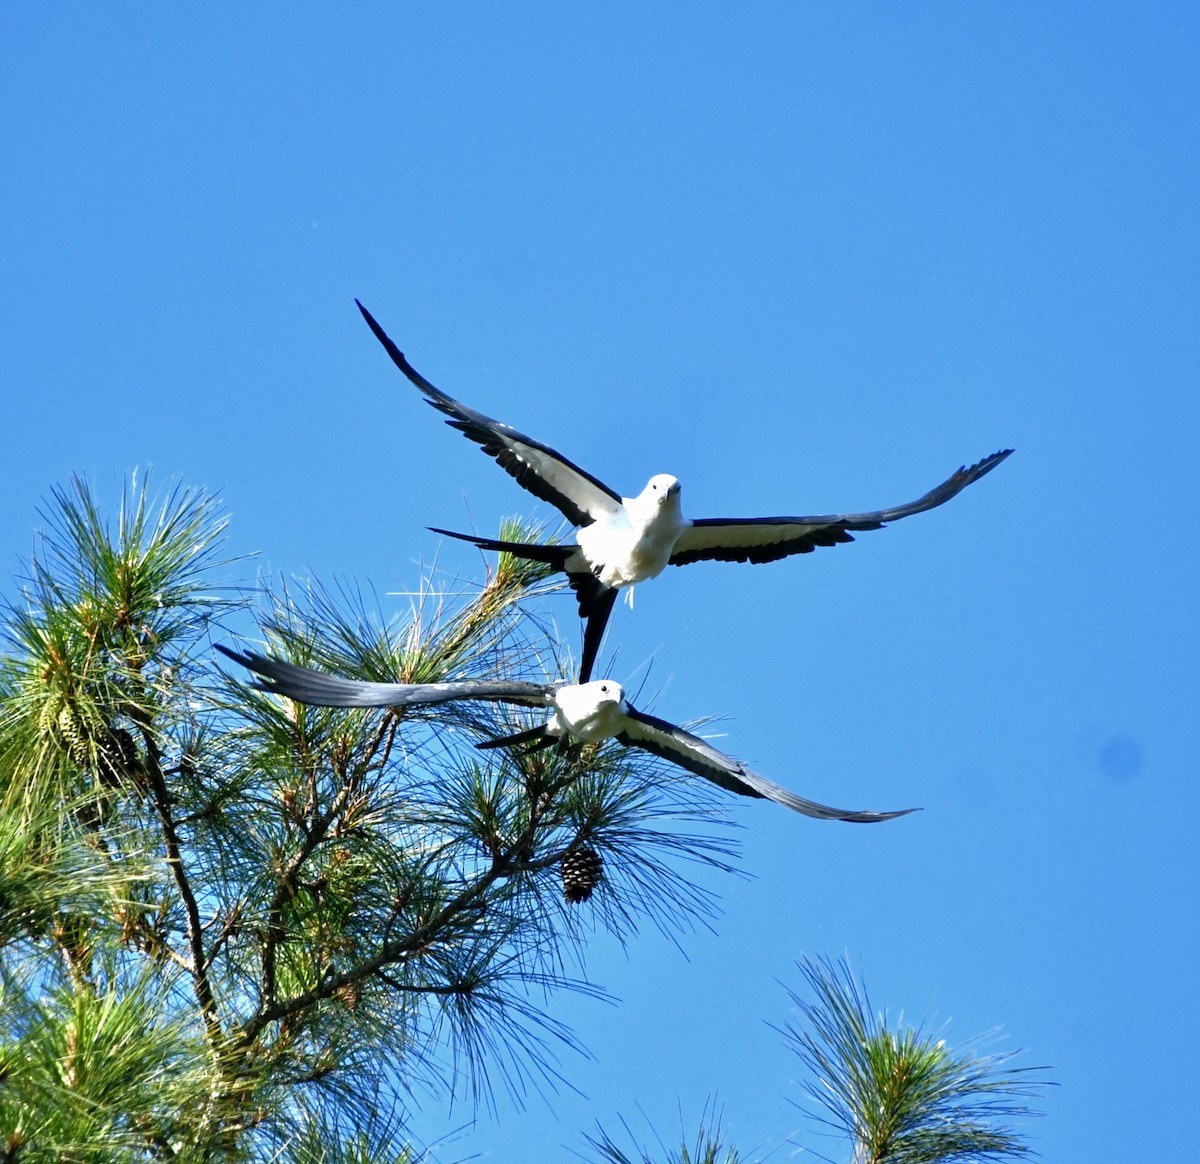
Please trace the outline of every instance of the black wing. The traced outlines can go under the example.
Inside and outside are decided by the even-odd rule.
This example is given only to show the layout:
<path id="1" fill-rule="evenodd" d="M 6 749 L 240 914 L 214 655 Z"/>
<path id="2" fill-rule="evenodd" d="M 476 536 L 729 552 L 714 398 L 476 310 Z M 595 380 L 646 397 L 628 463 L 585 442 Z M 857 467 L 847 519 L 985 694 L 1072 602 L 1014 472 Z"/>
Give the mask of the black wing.
<path id="1" fill-rule="evenodd" d="M 449 417 L 447 423 L 461 431 L 493 458 L 522 486 L 535 496 L 555 506 L 574 525 L 583 526 L 620 510 L 623 504 L 619 495 L 553 449 L 459 402 L 435 387 L 415 370 L 365 307 L 355 300 L 363 317 L 392 360 L 408 379 L 426 395 L 429 403 Z"/>
<path id="2" fill-rule="evenodd" d="M 853 811 L 831 807 L 803 798 L 767 780 L 743 764 L 719 751 L 700 738 L 671 723 L 627 707 L 629 724 L 617 738 L 627 745 L 641 748 L 668 759 L 686 769 L 740 795 L 767 799 L 810 817 L 859 823 L 874 823 L 892 819 L 919 810 L 911 809 L 888 812 Z"/>
<path id="3" fill-rule="evenodd" d="M 860 514 L 749 519 L 701 519 L 694 521 L 679 536 L 669 563 L 677 566 L 700 560 L 715 560 L 758 563 L 774 561 L 791 555 L 810 552 L 815 548 L 853 541 L 852 531 L 873 530 L 893 521 L 940 506 L 1001 463 L 1014 450 L 1006 449 L 997 452 L 968 468 L 961 468 L 945 481 L 915 501 L 888 509 Z"/>
<path id="4" fill-rule="evenodd" d="M 377 683 L 341 678 L 251 652 L 239 653 L 218 644 L 216 648 L 233 660 L 264 677 L 254 685 L 262 690 L 282 695 L 307 704 L 329 707 L 384 707 L 430 705 L 459 700 L 483 700 L 539 707 L 552 706 L 554 687 L 522 681 L 468 680 L 431 684 Z"/>

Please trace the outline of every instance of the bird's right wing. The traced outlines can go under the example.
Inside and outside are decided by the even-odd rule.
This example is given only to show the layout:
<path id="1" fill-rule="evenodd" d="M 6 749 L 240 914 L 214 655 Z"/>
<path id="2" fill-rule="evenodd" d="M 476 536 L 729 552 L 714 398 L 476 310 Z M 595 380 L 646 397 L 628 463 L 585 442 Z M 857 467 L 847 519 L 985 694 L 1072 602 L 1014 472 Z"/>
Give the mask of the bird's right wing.
<path id="1" fill-rule="evenodd" d="M 831 807 L 804 798 L 764 778 L 743 764 L 719 751 L 700 738 L 671 723 L 627 707 L 628 724 L 617 738 L 625 745 L 639 747 L 670 760 L 684 768 L 740 795 L 765 798 L 810 817 L 859 823 L 874 823 L 889 820 L 919 810 L 911 809 L 887 812 L 856 811 Z"/>
<path id="2" fill-rule="evenodd" d="M 555 506 L 575 526 L 586 526 L 600 518 L 614 514 L 622 508 L 622 501 L 619 495 L 553 449 L 461 403 L 440 390 L 418 373 L 365 307 L 356 300 L 363 317 L 394 363 L 412 383 L 424 393 L 429 403 L 449 417 L 448 423 L 476 443 L 529 492 Z"/>
<path id="3" fill-rule="evenodd" d="M 264 691 L 282 695 L 303 703 L 327 707 L 398 707 L 438 704 L 458 700 L 481 700 L 537 707 L 552 705 L 554 686 L 514 680 L 508 681 L 470 680 L 430 684 L 379 683 L 341 678 L 251 652 L 239 653 L 218 644 L 216 649 L 264 678 L 254 685 Z"/>
<path id="4" fill-rule="evenodd" d="M 1011 448 L 994 453 L 969 467 L 961 467 L 946 480 L 915 501 L 886 509 L 863 513 L 819 516 L 718 519 L 698 519 L 690 523 L 678 537 L 669 563 L 678 566 L 701 560 L 765 563 L 796 554 L 811 552 L 815 548 L 854 541 L 851 531 L 877 530 L 888 523 L 940 506 L 993 469 L 1011 454 Z"/>

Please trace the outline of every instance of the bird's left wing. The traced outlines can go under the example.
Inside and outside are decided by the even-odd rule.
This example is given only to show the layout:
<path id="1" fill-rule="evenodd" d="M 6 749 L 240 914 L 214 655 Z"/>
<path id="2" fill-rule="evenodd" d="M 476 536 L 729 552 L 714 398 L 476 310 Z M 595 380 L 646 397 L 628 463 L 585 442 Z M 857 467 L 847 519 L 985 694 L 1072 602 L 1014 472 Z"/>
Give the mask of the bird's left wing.
<path id="1" fill-rule="evenodd" d="M 670 760 L 688 770 L 738 794 L 767 799 L 810 817 L 859 823 L 874 823 L 892 819 L 919 810 L 911 809 L 888 812 L 855 811 L 831 807 L 801 797 L 767 780 L 743 764 L 719 751 L 698 737 L 667 721 L 627 708 L 628 723 L 617 737 L 624 744 L 640 748 Z"/>
<path id="2" fill-rule="evenodd" d="M 1005 448 L 969 467 L 961 467 L 945 481 L 915 501 L 888 509 L 858 514 L 748 519 L 699 519 L 692 522 L 678 537 L 669 563 L 677 566 L 700 560 L 715 560 L 760 563 L 773 561 L 795 554 L 811 552 L 814 548 L 854 541 L 851 531 L 877 530 L 889 522 L 938 507 L 989 472 L 1010 455 L 1013 450 Z"/>
<path id="3" fill-rule="evenodd" d="M 216 648 L 233 660 L 262 676 L 264 680 L 254 684 L 260 689 L 312 705 L 330 707 L 385 707 L 429 705 L 459 700 L 482 700 L 540 707 L 552 705 L 554 688 L 548 685 L 519 681 L 468 680 L 430 684 L 379 683 L 341 678 L 251 652 L 237 653 L 218 644 Z"/>
<path id="4" fill-rule="evenodd" d="M 411 366 L 404 355 L 363 305 L 355 300 L 363 317 L 394 363 L 411 382 L 425 394 L 429 403 L 449 417 L 447 423 L 463 432 L 466 437 L 476 443 L 520 484 L 535 496 L 556 506 L 573 525 L 586 526 L 598 519 L 619 512 L 623 503 L 618 494 L 550 447 L 459 402 L 434 386 Z"/>

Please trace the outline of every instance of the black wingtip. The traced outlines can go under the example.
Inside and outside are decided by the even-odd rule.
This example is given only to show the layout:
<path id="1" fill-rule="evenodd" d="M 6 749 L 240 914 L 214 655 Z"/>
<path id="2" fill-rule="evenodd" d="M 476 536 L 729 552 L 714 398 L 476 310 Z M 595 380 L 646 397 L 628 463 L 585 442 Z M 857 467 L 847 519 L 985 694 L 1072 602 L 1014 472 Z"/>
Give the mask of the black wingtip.
<path id="1" fill-rule="evenodd" d="M 848 823 L 880 823 L 892 820 L 924 810 L 920 807 L 901 810 L 882 812 L 867 812 L 857 813 L 840 818 Z"/>
<path id="2" fill-rule="evenodd" d="M 216 649 L 241 666 L 253 669 L 252 656 L 248 654 L 239 653 L 221 644 L 213 644 Z"/>
<path id="3" fill-rule="evenodd" d="M 368 326 L 379 341 L 385 348 L 392 360 L 404 371 L 408 363 L 403 354 L 364 305 L 356 298 L 355 302 Z"/>
<path id="4" fill-rule="evenodd" d="M 999 450 L 981 460 L 968 468 L 964 466 L 960 468 L 959 473 L 970 477 L 972 481 L 977 480 L 999 465 L 1015 451 L 1012 447 Z"/>
<path id="5" fill-rule="evenodd" d="M 367 323 L 371 327 L 373 331 L 380 330 L 379 326 L 372 315 L 359 299 L 355 298 L 354 302 Z"/>
<path id="6" fill-rule="evenodd" d="M 213 643 L 214 648 L 230 659 L 253 673 L 253 677 L 247 681 L 249 686 L 257 690 L 278 695 L 275 678 L 263 666 L 270 661 L 265 657 L 253 652 L 238 652 L 219 644 Z"/>
<path id="7" fill-rule="evenodd" d="M 430 403 L 436 405 L 448 399 L 444 394 L 421 375 L 408 361 L 403 353 L 359 300 L 355 301 L 364 319 L 377 339 L 385 349 L 395 366 L 417 387 L 431 398 Z"/>

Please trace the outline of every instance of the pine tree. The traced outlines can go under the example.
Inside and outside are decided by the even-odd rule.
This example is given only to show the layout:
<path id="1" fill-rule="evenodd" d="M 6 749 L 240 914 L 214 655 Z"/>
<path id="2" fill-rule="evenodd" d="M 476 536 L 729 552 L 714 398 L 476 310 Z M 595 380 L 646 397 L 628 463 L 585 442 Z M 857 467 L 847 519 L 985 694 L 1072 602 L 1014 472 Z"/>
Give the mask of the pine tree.
<path id="1" fill-rule="evenodd" d="M 684 1131 L 678 1148 L 670 1146 L 657 1136 L 655 1146 L 649 1147 L 639 1144 L 633 1130 L 625 1120 L 621 1121 L 622 1131 L 633 1146 L 627 1149 L 602 1126 L 598 1126 L 596 1133 L 585 1137 L 593 1155 L 576 1154 L 582 1159 L 593 1160 L 600 1164 L 739 1164 L 742 1158 L 736 1148 L 727 1143 L 720 1112 L 711 1100 L 701 1114 L 696 1132 L 690 1137 Z"/>
<path id="2" fill-rule="evenodd" d="M 1004 1121 L 1040 1114 L 1025 1102 L 1052 1084 L 1041 1075 L 1045 1068 L 1014 1068 L 1006 1065 L 1016 1052 L 980 1056 L 972 1048 L 979 1038 L 955 1049 L 918 1028 L 890 1025 L 886 1014 L 875 1013 L 863 986 L 847 963 L 805 958 L 796 964 L 814 997 L 787 991 L 800 1017 L 778 1028 L 809 1072 L 803 1089 L 816 1106 L 815 1120 L 848 1140 L 853 1164 L 973 1164 L 1026 1158 L 1034 1154 L 1024 1138 Z M 579 1157 L 603 1164 L 736 1164 L 744 1157 L 728 1141 L 713 1101 L 709 1100 L 690 1145 L 686 1134 L 678 1149 L 667 1146 L 659 1136 L 653 1149 L 640 1145 L 627 1123 L 621 1126 L 634 1147 L 626 1149 L 601 1126 L 585 1139 L 594 1155 Z"/>
<path id="3" fill-rule="evenodd" d="M 7 613 L 8 649 L 0 673 L 0 1161 L 409 1161 L 402 1098 L 416 1091 L 463 1092 L 485 1104 L 499 1085 L 519 1095 L 557 1079 L 558 1054 L 576 1041 L 548 1010 L 555 990 L 594 991 L 579 975 L 588 936 L 597 927 L 626 940 L 647 922 L 672 932 L 711 910 L 711 898 L 680 870 L 687 861 L 726 869 L 732 849 L 715 828 L 708 787 L 644 755 L 613 746 L 512 756 L 474 750 L 483 735 L 512 729 L 511 716 L 479 705 L 369 711 L 308 708 L 256 690 L 218 667 L 210 643 L 232 639 L 235 626 L 282 657 L 367 680 L 429 682 L 469 676 L 558 676 L 558 644 L 521 604 L 546 584 L 538 566 L 503 557 L 481 588 L 456 598 L 427 585 L 406 617 L 382 619 L 354 592 L 232 586 L 219 507 L 201 492 L 175 487 L 153 505 L 144 483 L 127 485 L 114 524 L 105 520 L 87 486 L 55 491 L 38 547 Z M 523 541 L 532 531 L 505 529 L 501 535 Z"/>
<path id="4" fill-rule="evenodd" d="M 788 991 L 803 1020 L 786 1024 L 782 1033 L 811 1073 L 804 1090 L 823 1113 L 820 1120 L 852 1141 L 854 1164 L 962 1164 L 1025 1158 L 1033 1154 L 1024 1137 L 1007 1125 L 1008 1120 L 1038 1114 L 1025 1102 L 1050 1084 L 1038 1074 L 1045 1069 L 1007 1067 L 1014 1053 L 979 1055 L 970 1043 L 956 1048 L 918 1027 L 894 1025 L 873 1009 L 863 986 L 847 963 L 805 958 L 797 964 L 815 998 Z"/>

